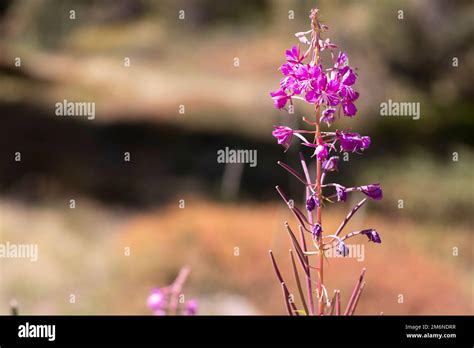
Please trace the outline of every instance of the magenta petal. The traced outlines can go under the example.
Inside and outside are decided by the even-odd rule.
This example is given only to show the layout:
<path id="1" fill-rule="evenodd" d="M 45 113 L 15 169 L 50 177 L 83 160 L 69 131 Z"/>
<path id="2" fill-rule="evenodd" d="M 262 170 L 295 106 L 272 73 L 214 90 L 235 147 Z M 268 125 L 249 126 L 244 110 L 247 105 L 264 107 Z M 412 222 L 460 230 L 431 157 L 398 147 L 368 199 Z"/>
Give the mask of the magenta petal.
<path id="1" fill-rule="evenodd" d="M 280 109 L 284 107 L 290 98 L 282 89 L 269 93 L 274 101 L 276 107 Z"/>
<path id="2" fill-rule="evenodd" d="M 315 103 L 320 95 L 313 90 L 309 90 L 306 94 L 305 96 L 305 100 L 310 103 Z"/>
<path id="3" fill-rule="evenodd" d="M 383 193 L 380 184 L 369 184 L 371 185 L 361 186 L 358 188 L 362 191 L 361 192 L 368 196 L 370 198 L 376 200 L 381 200 L 383 197 Z"/>
<path id="4" fill-rule="evenodd" d="M 344 115 L 351 117 L 355 115 L 357 113 L 357 109 L 355 105 L 351 102 L 347 103 L 346 102 L 343 106 Z"/>
<path id="5" fill-rule="evenodd" d="M 344 85 L 348 86 L 352 86 L 356 81 L 356 76 L 350 68 L 349 67 L 343 76 L 341 81 Z"/>

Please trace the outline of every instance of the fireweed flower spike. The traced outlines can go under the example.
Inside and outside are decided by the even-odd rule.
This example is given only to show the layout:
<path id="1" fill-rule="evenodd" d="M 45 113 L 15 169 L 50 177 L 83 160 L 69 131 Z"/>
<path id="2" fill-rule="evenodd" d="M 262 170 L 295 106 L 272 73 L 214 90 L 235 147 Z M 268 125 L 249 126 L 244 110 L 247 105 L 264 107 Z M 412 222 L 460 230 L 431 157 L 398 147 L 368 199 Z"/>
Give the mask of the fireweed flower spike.
<path id="1" fill-rule="evenodd" d="M 365 268 L 360 275 L 345 310 L 341 310 L 341 293 L 336 289 L 331 300 L 328 296 L 327 286 L 324 281 L 324 252 L 333 248 L 338 256 L 345 257 L 349 256 L 349 249 L 345 243 L 350 238 L 365 234 L 369 242 L 381 243 L 380 235 L 372 228 L 351 232 L 340 236 L 348 222 L 368 200 L 380 200 L 383 196 L 380 184 L 351 187 L 346 187 L 337 183 L 325 183 L 325 177 L 338 170 L 339 156 L 334 155 L 338 152 L 361 153 L 369 148 L 371 141 L 370 137 L 337 129 L 330 132 L 321 130 L 323 123 L 331 128 L 340 116 L 355 117 L 358 111 L 355 104 L 360 94 L 355 90 L 357 81 L 356 70 L 349 65 L 349 58 L 345 51 L 333 52 L 338 47 L 328 39 L 321 37 L 329 28 L 319 22 L 319 10 L 314 9 L 310 11 L 311 29 L 294 34 L 299 41 L 299 46 L 294 46 L 285 51 L 286 61 L 279 69 L 283 76 L 278 89 L 270 93 L 277 109 L 284 109 L 287 103 L 302 102 L 311 104 L 315 114 L 310 119 L 303 117 L 304 124 L 311 125 L 311 130 L 294 130 L 285 126 L 276 126 L 272 134 L 287 151 L 290 146 L 294 135 L 302 140 L 301 144 L 312 152 L 310 157 L 315 157 L 316 165 L 314 169 L 308 167 L 304 155 L 299 153 L 302 172 L 281 162 L 277 163 L 298 180 L 304 187 L 306 196 L 305 213 L 293 204 L 280 187 L 275 188 L 293 213 L 299 226 L 299 238 L 293 231 L 289 224 L 285 222 L 285 227 L 289 235 L 292 246 L 290 254 L 302 309 L 298 308 L 296 303 L 288 298 L 289 292 L 272 251 L 270 253 L 271 261 L 284 296 L 286 309 L 290 315 L 329 315 L 354 314 L 364 285 Z M 335 232 L 324 230 L 322 222 L 322 209 L 325 203 L 346 202 L 349 193 L 354 194 L 358 192 L 366 196 L 350 210 Z M 297 267 L 297 262 L 301 268 L 306 282 L 306 295 L 304 294 Z M 327 67 L 322 65 L 322 55 L 327 55 L 333 62 Z M 317 265 L 312 265 L 310 256 L 316 256 Z M 316 309 L 314 299 L 318 299 Z"/>

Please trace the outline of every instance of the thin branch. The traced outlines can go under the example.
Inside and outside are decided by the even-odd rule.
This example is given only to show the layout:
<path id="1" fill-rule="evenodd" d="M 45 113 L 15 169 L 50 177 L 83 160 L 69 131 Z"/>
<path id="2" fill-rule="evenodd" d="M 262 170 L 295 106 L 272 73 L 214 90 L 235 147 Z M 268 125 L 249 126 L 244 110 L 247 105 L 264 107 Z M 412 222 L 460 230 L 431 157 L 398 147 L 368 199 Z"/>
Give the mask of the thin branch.
<path id="1" fill-rule="evenodd" d="M 295 315 L 294 314 L 291 307 L 290 306 L 288 299 L 288 291 L 284 282 L 281 283 L 281 284 L 284 300 L 287 310 L 288 314 L 291 316 Z"/>
<path id="2" fill-rule="evenodd" d="M 288 312 L 288 314 L 292 316 L 293 316 L 295 312 L 297 316 L 298 315 L 296 306 L 292 303 L 290 304 L 288 300 L 289 296 L 289 292 L 283 280 L 282 276 L 272 252 L 272 250 L 269 250 L 269 252 L 271 259 L 273 267 L 274 267 L 275 273 L 282 287 L 284 298 L 285 304 L 287 308 Z"/>
<path id="3" fill-rule="evenodd" d="M 364 288 L 366 283 L 364 282 L 363 282 L 357 294 L 353 305 L 351 310 L 350 311 L 349 315 L 353 316 L 356 309 L 358 302 Z"/>
<path id="4" fill-rule="evenodd" d="M 353 208 L 342 222 L 341 224 L 336 231 L 335 234 L 337 236 L 339 235 L 348 222 L 352 217 L 367 200 L 367 198 L 364 198 Z"/>
<path id="5" fill-rule="evenodd" d="M 306 315 L 309 315 L 309 311 L 308 308 L 303 292 L 297 269 L 292 250 L 290 249 L 289 251 L 292 263 L 294 273 L 299 293 Z"/>
<path id="6" fill-rule="evenodd" d="M 334 290 L 334 295 L 331 301 L 331 304 L 330 309 L 328 313 L 329 315 L 333 315 L 334 313 L 335 306 L 336 304 L 337 294 L 338 290 Z"/>
<path id="7" fill-rule="evenodd" d="M 306 262 L 307 266 L 302 265 L 306 274 L 306 283 L 308 296 L 310 315 L 314 314 L 314 304 L 312 288 L 311 272 L 311 268 L 309 260 L 309 257 L 305 254 L 304 258 Z M 305 237 L 303 228 L 300 224 L 299 228 L 300 232 L 300 237 L 304 253 L 306 253 L 307 249 Z"/>
<path id="8" fill-rule="evenodd" d="M 337 290 L 336 297 L 336 301 L 335 308 L 336 314 L 337 316 L 341 315 L 341 299 L 340 292 L 341 291 Z"/>
<path id="9" fill-rule="evenodd" d="M 285 222 L 285 227 L 286 227 L 292 241 L 292 243 L 297 253 L 303 268 L 306 272 L 306 268 L 305 266 L 307 266 L 305 256 L 293 232 L 287 222 Z M 308 272 L 305 273 L 307 273 L 307 276 L 309 276 Z"/>
<path id="10" fill-rule="evenodd" d="M 306 226 L 305 221 L 308 225 L 309 223 L 306 218 L 301 212 L 299 209 L 291 205 L 288 198 L 287 197 L 279 187 L 280 186 L 276 186 L 275 188 L 282 198 L 287 205 L 294 214 L 295 216 L 306 231 L 311 232 Z"/>
<path id="11" fill-rule="evenodd" d="M 10 302 L 10 305 L 11 315 L 16 316 L 18 315 L 18 302 L 14 299 L 13 298 Z"/>
<path id="12" fill-rule="evenodd" d="M 366 269 L 364 268 L 363 268 L 361 273 L 352 293 L 346 308 L 344 315 L 349 315 L 351 309 L 355 301 L 355 299 L 363 281 Z"/>
<path id="13" fill-rule="evenodd" d="M 304 158 L 304 156 L 301 152 L 299 153 L 301 165 L 303 169 L 305 176 L 307 184 L 310 185 L 312 184 L 308 169 L 306 162 Z"/>
<path id="14" fill-rule="evenodd" d="M 291 174 L 294 176 L 301 182 L 305 185 L 307 185 L 307 184 L 303 178 L 302 178 L 300 174 L 295 171 L 297 170 L 295 170 L 286 164 L 280 161 L 279 161 L 276 163 L 286 170 Z"/>
<path id="15" fill-rule="evenodd" d="M 180 271 L 178 275 L 175 280 L 171 286 L 170 311 L 173 314 L 177 314 L 178 308 L 179 295 L 186 280 L 190 272 L 190 270 L 189 266 L 184 266 Z"/>
<path id="16" fill-rule="evenodd" d="M 280 283 L 284 283 L 284 281 L 282 277 L 275 259 L 273 255 L 273 254 L 272 250 L 269 250 L 269 253 L 271 258 L 272 264 L 274 268 L 276 275 Z"/>

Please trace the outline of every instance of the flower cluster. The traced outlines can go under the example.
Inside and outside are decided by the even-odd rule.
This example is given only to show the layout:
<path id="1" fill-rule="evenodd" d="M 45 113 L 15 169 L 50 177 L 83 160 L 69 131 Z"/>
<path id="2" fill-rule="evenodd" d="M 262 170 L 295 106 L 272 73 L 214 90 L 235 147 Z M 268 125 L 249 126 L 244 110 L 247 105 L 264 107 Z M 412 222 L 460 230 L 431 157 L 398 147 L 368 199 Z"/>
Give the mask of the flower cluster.
<path id="1" fill-rule="evenodd" d="M 194 315 L 197 313 L 198 303 L 196 299 L 192 299 L 184 301 L 184 295 L 180 292 L 189 273 L 189 267 L 183 267 L 175 281 L 170 285 L 165 287 L 153 289 L 147 299 L 147 305 L 154 315 Z"/>
<path id="2" fill-rule="evenodd" d="M 359 97 L 359 93 L 354 89 L 357 78 L 354 68 L 350 67 L 346 52 L 339 52 L 336 57 L 334 50 L 337 46 L 329 40 L 320 36 L 329 28 L 319 23 L 319 10 L 311 10 L 311 31 L 297 33 L 296 36 L 302 44 L 307 46 L 303 53 L 299 46 L 294 46 L 286 51 L 286 61 L 279 69 L 283 75 L 279 89 L 270 93 L 276 107 L 282 110 L 287 104 L 297 100 L 311 104 L 315 112 L 313 123 L 305 117 L 301 119 L 313 129 L 301 129 L 295 130 L 286 126 L 275 126 L 272 134 L 287 152 L 295 138 L 300 141 L 304 148 L 310 148 L 316 163 L 314 176 L 311 175 L 303 154 L 299 153 L 303 174 L 286 164 L 279 162 L 282 167 L 304 184 L 306 195 L 305 213 L 292 204 L 281 188 L 277 187 L 278 192 L 297 218 L 301 235 L 299 242 L 288 223 L 284 223 L 307 280 L 307 297 L 303 295 L 296 266 L 293 259 L 293 252 L 290 250 L 296 279 L 298 283 L 303 310 L 298 310 L 293 302 L 289 303 L 287 296 L 289 292 L 284 282 L 274 257 L 270 251 L 272 262 L 279 280 L 282 285 L 286 305 L 290 315 L 315 314 L 312 293 L 316 292 L 319 303 L 317 313 L 321 315 L 334 312 L 341 314 L 337 304 L 340 300 L 339 291 L 330 301 L 324 282 L 323 273 L 325 252 L 333 248 L 338 256 L 349 257 L 350 251 L 345 243 L 347 239 L 360 235 L 365 235 L 369 242 L 381 243 L 380 235 L 372 228 L 351 232 L 341 235 L 348 222 L 368 200 L 379 200 L 384 197 L 379 183 L 352 187 L 346 187 L 338 183 L 325 182 L 331 172 L 338 171 L 339 161 L 338 152 L 362 153 L 370 147 L 371 137 L 337 129 L 333 131 L 321 131 L 324 122 L 329 127 L 342 115 L 352 117 L 356 115 L 357 109 L 354 103 Z M 325 231 L 322 224 L 322 208 L 326 202 L 346 202 L 349 194 L 360 192 L 364 196 L 361 201 L 352 208 L 335 231 Z M 362 282 L 365 270 L 363 270 L 344 314 L 353 314 L 364 283 Z M 327 69 L 322 65 L 321 54 L 329 54 L 333 63 Z M 311 266 L 309 258 L 312 254 L 320 257 L 317 267 Z M 307 232 L 314 246 L 314 251 L 308 250 L 305 238 Z M 312 280 L 311 269 L 317 269 L 316 281 Z M 313 282 L 318 287 L 313 291 Z"/>
<path id="3" fill-rule="evenodd" d="M 287 103 L 298 97 L 321 108 L 322 112 L 321 120 L 329 124 L 333 123 L 335 119 L 334 115 L 337 109 L 340 112 L 342 110 L 345 116 L 352 117 L 356 115 L 357 109 L 354 103 L 359 98 L 359 93 L 353 90 L 353 86 L 356 82 L 357 76 L 353 69 L 349 65 L 347 55 L 343 52 L 339 52 L 337 59 L 334 59 L 333 49 L 337 46 L 331 43 L 318 47 L 320 52 L 329 49 L 334 60 L 334 66 L 324 70 L 320 62 L 313 60 L 307 64 L 303 62 L 311 52 L 311 48 L 302 55 L 299 47 L 295 46 L 286 51 L 286 58 L 287 62 L 280 67 L 280 71 L 284 76 L 281 80 L 279 89 L 271 93 L 271 96 L 274 101 L 276 107 L 280 109 L 285 107 Z"/>

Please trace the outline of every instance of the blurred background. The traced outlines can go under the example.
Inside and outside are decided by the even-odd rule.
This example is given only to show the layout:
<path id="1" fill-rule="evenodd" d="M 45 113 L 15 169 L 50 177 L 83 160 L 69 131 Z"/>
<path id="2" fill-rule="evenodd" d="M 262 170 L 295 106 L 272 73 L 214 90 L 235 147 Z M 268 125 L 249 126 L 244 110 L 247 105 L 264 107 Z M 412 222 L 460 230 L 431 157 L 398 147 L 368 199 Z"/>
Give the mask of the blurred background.
<path id="1" fill-rule="evenodd" d="M 304 202 L 300 185 L 275 164 L 279 159 L 298 167 L 296 146 L 285 154 L 271 135 L 273 124 L 297 125 L 309 111 L 297 104 L 294 116 L 275 109 L 268 92 L 278 88 L 280 73 L 276 70 L 284 61 L 284 50 L 298 43 L 293 33 L 309 29 L 308 14 L 311 7 L 319 7 L 323 21 L 331 28 L 327 36 L 349 55 L 351 65 L 358 68 L 358 116 L 335 125 L 372 136 L 372 147 L 361 156 L 353 154 L 334 178 L 346 186 L 381 182 L 385 197 L 381 202 L 369 202 L 347 229 L 377 228 L 384 242 L 378 246 L 363 239 L 351 240 L 364 246 L 364 260 L 330 258 L 325 272 L 327 290 L 341 289 L 345 304 L 362 267 L 367 267 L 367 284 L 357 312 L 363 314 L 473 314 L 473 208 L 474 110 L 472 77 L 474 70 L 474 3 L 470 1 L 298 1 L 270 0 L 225 2 L 214 0 L 90 0 L 81 2 L 64 0 L 5 0 L 0 3 L 0 243 L 38 243 L 39 260 L 0 258 L 0 313 L 7 315 L 11 298 L 18 299 L 21 314 L 150 314 L 145 301 L 152 287 L 168 285 L 186 263 L 193 268 L 183 293 L 200 301 L 199 314 L 285 314 L 281 291 L 267 255 L 272 248 L 290 287 L 296 292 L 288 251 L 290 243 L 283 226 L 285 219 L 297 225 L 273 188 L 278 184 L 298 203 Z M 55 117 L 55 103 L 65 100 L 96 103 L 96 119 Z M 257 149 L 257 167 L 216 163 L 218 149 Z M 421 118 L 380 116 L 380 104 L 389 100 L 421 103 Z M 325 208 L 323 218 L 326 231 L 337 227 L 356 200 Z M 15 162 L 15 152 L 21 152 L 21 162 Z M 130 152 L 130 162 L 124 161 L 124 152 Z M 76 201 L 76 209 L 70 209 L 70 198 Z"/>

